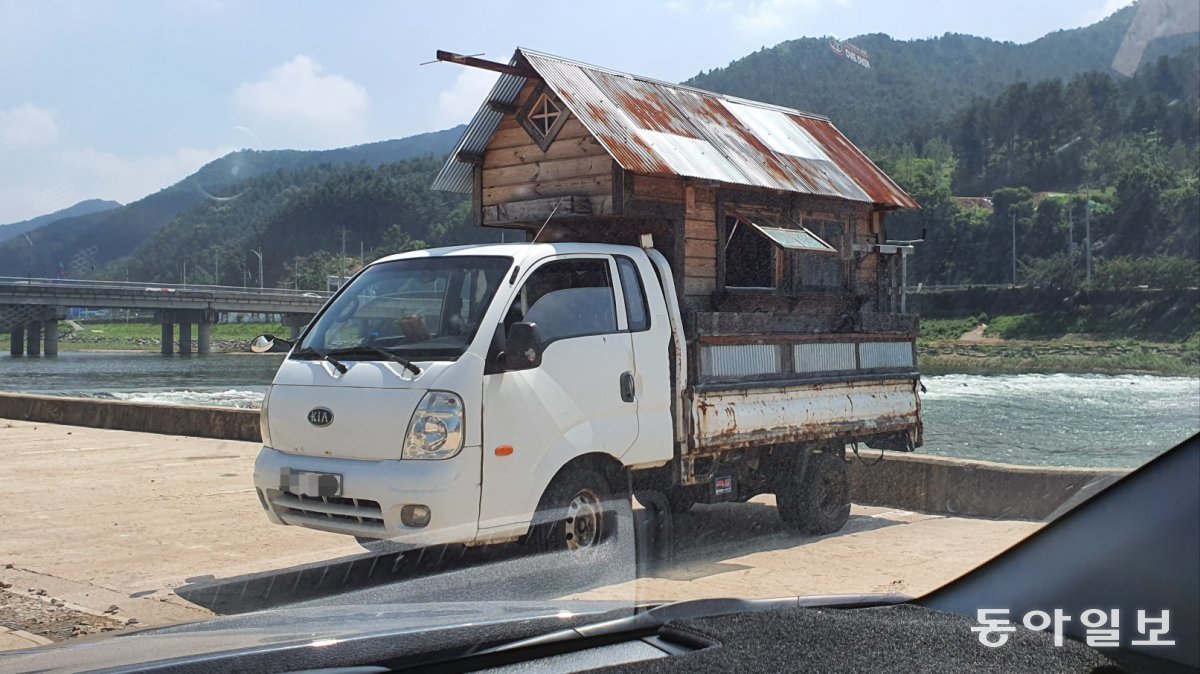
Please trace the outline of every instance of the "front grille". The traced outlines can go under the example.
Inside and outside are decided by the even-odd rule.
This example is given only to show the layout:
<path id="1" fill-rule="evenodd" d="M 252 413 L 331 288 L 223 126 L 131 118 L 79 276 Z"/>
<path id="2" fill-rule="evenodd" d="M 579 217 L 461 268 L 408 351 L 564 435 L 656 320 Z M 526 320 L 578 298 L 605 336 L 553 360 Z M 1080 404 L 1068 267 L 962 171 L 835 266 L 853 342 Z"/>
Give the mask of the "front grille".
<path id="1" fill-rule="evenodd" d="M 268 490 L 268 498 L 281 517 L 295 517 L 310 525 L 322 520 L 335 523 L 349 524 L 384 531 L 384 521 L 380 504 L 372 500 L 341 497 L 311 497 L 295 494 L 289 491 Z"/>

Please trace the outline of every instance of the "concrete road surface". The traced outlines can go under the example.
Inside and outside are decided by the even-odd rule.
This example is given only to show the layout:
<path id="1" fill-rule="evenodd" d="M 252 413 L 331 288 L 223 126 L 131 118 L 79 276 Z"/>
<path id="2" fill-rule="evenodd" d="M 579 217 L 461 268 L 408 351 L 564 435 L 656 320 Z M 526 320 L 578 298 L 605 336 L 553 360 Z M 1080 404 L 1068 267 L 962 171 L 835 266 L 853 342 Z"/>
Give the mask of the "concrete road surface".
<path id="1" fill-rule="evenodd" d="M 350 590 L 405 584 L 392 600 L 455 601 L 474 598 L 472 587 L 490 597 L 624 599 L 640 602 L 718 596 L 760 597 L 852 593 L 924 593 L 989 559 L 1040 527 L 1034 522 L 965 519 L 856 505 L 844 531 L 825 537 L 805 537 L 785 531 L 776 515 L 773 496 L 759 497 L 748 503 L 700 506 L 677 518 L 674 563 L 637 578 L 633 573 L 584 576 L 594 580 L 571 586 L 547 582 L 504 588 L 504 579 L 478 571 L 478 566 L 524 555 L 519 546 L 482 550 L 436 550 L 416 555 L 370 555 L 348 537 L 268 523 L 250 483 L 256 444 L 0 420 L 0 593 L 13 601 L 0 603 L 1 649 L 117 629 L 203 619 L 217 613 L 236 612 Z"/>

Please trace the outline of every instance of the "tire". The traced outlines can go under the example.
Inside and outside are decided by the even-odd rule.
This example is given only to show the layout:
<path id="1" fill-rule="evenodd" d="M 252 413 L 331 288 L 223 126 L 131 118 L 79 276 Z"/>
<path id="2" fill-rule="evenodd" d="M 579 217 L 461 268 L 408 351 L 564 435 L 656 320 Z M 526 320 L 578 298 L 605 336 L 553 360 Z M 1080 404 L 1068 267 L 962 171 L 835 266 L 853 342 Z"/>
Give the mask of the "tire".
<path id="1" fill-rule="evenodd" d="M 846 461 L 838 454 L 822 451 L 811 454 L 803 474 L 777 492 L 777 505 L 780 516 L 786 526 L 792 530 L 811 535 L 824 535 L 836 532 L 844 526 L 850 514 L 850 486 Z"/>
<path id="2" fill-rule="evenodd" d="M 571 468 L 559 475 L 546 491 L 536 513 L 534 527 L 529 539 L 534 548 L 543 552 L 556 552 L 563 551 L 584 553 L 599 546 L 612 534 L 616 525 L 616 513 L 611 510 L 614 491 L 606 478 L 593 468 Z"/>

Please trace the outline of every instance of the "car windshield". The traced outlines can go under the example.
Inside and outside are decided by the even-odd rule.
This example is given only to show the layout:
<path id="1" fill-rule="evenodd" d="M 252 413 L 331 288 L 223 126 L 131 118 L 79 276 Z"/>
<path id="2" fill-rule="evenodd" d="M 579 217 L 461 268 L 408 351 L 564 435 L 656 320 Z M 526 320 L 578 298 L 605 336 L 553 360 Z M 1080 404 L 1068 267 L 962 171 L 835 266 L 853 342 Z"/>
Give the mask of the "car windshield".
<path id="1" fill-rule="evenodd" d="M 398 260 L 373 265 L 354 278 L 313 324 L 298 347 L 297 352 L 310 348 L 320 351 L 352 350 L 356 347 L 376 347 L 413 359 L 456 359 L 469 346 L 502 279 L 511 264 L 511 258 L 492 256 L 451 256 Z"/>
<path id="2" fill-rule="evenodd" d="M 590 3 L 217 0 L 0 0 L 0 670 L 60 670 L 59 664 L 5 660 L 8 650 L 72 653 L 86 664 L 93 647 L 141 656 L 144 627 L 202 631 L 246 613 L 286 626 L 238 629 L 247 640 L 353 640 L 361 632 L 401 634 L 396 625 L 476 625 L 540 615 L 564 627 L 686 599 L 856 596 L 922 597 L 1056 527 L 1047 526 L 1200 432 L 1200 0 L 609 0 Z M 1129 607 L 1118 619 L 1122 645 L 1144 637 Z M 1166 637 L 1185 643 L 1191 614 L 1173 614 Z M 1064 628 L 1075 639 L 1085 616 L 1073 613 Z M 1077 563 L 1124 567 L 1101 553 Z M 1132 611 L 1174 609 L 1149 598 Z"/>

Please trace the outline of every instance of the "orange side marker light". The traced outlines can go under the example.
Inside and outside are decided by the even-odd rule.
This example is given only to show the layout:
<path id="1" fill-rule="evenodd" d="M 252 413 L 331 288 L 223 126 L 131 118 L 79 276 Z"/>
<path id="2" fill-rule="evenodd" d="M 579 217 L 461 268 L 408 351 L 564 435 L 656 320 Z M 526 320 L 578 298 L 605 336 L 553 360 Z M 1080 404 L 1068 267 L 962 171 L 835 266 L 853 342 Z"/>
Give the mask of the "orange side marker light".
<path id="1" fill-rule="evenodd" d="M 513 454 L 514 450 L 513 446 L 507 445 L 503 445 L 495 448 L 494 452 L 496 456 L 509 456 Z"/>

